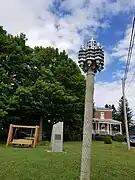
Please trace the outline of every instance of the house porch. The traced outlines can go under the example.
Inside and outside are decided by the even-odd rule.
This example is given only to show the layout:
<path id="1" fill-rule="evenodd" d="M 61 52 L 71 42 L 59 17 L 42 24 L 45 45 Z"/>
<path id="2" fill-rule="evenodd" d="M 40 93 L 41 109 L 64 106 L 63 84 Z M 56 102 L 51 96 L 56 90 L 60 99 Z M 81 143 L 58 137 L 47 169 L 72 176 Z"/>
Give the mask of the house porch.
<path id="1" fill-rule="evenodd" d="M 122 123 L 118 121 L 114 120 L 110 119 L 112 120 L 107 119 L 109 120 L 104 119 L 106 120 L 99 120 L 94 118 L 94 120 L 92 124 L 93 125 L 92 128 L 92 134 L 96 135 L 95 134 L 105 135 L 109 134 L 109 135 L 113 136 L 117 134 L 122 134 Z"/>

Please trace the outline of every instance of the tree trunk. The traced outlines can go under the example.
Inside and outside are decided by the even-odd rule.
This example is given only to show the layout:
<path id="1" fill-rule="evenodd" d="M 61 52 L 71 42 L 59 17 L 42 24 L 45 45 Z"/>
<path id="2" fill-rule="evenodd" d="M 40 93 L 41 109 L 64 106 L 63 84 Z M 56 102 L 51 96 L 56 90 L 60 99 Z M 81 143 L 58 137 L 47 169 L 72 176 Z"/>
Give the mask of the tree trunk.
<path id="1" fill-rule="evenodd" d="M 40 123 L 39 136 L 39 142 L 42 141 L 43 133 L 43 117 L 40 117 Z"/>

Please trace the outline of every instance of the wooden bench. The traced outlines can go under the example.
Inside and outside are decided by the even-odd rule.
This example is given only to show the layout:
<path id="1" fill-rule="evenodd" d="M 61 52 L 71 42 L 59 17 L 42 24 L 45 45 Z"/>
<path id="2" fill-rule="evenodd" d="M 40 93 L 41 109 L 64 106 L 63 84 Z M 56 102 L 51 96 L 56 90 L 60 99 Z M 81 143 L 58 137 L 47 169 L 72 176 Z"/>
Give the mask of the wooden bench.
<path id="1" fill-rule="evenodd" d="M 10 143 L 14 146 L 14 145 L 17 146 L 22 146 L 20 147 L 24 146 L 22 147 L 28 147 L 32 146 L 33 142 L 33 140 L 21 139 L 12 139 L 14 140 Z"/>

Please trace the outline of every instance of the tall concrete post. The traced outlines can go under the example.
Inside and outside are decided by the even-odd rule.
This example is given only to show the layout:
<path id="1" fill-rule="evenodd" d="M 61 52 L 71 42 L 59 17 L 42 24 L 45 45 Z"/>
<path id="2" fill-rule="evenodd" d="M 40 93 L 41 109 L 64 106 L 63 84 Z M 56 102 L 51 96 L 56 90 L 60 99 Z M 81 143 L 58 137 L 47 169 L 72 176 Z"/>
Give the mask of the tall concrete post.
<path id="1" fill-rule="evenodd" d="M 128 128 L 127 115 L 126 105 L 125 98 L 125 86 L 124 79 L 122 79 L 122 87 L 123 101 L 124 115 L 125 124 L 126 134 L 127 142 L 128 150 L 130 150 L 130 145 L 129 132 Z"/>
<path id="2" fill-rule="evenodd" d="M 84 124 L 83 129 L 83 139 L 82 150 L 81 167 L 81 175 L 80 179 L 83 180 L 88 180 L 90 178 L 91 160 L 91 148 L 92 134 L 92 130 L 93 112 L 93 101 L 94 83 L 94 73 L 90 68 L 87 73 L 86 86 L 85 104 Z"/>
<path id="3" fill-rule="evenodd" d="M 86 86 L 85 105 L 84 121 L 83 132 L 83 137 L 82 150 L 81 167 L 80 180 L 90 180 L 91 172 L 91 153 L 92 135 L 92 131 L 93 111 L 93 103 L 94 83 L 94 75 L 98 70 L 99 72 L 103 69 L 104 63 L 104 52 L 103 48 L 97 41 L 92 38 L 92 39 L 88 41 L 87 46 L 81 47 L 79 51 L 78 57 L 79 61 L 78 61 L 80 66 L 82 69 L 86 74 Z"/>

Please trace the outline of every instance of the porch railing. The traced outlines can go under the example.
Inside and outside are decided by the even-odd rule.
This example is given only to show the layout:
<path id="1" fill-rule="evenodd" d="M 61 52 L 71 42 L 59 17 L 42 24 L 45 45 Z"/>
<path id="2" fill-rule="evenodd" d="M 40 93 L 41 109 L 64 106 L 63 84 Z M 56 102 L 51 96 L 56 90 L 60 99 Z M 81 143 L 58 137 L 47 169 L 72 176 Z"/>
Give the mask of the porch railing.
<path id="1" fill-rule="evenodd" d="M 113 136 L 117 134 L 122 134 L 118 131 L 114 131 L 100 130 L 92 130 L 92 134 L 97 134 L 104 135 L 108 135 L 108 134 Z"/>

